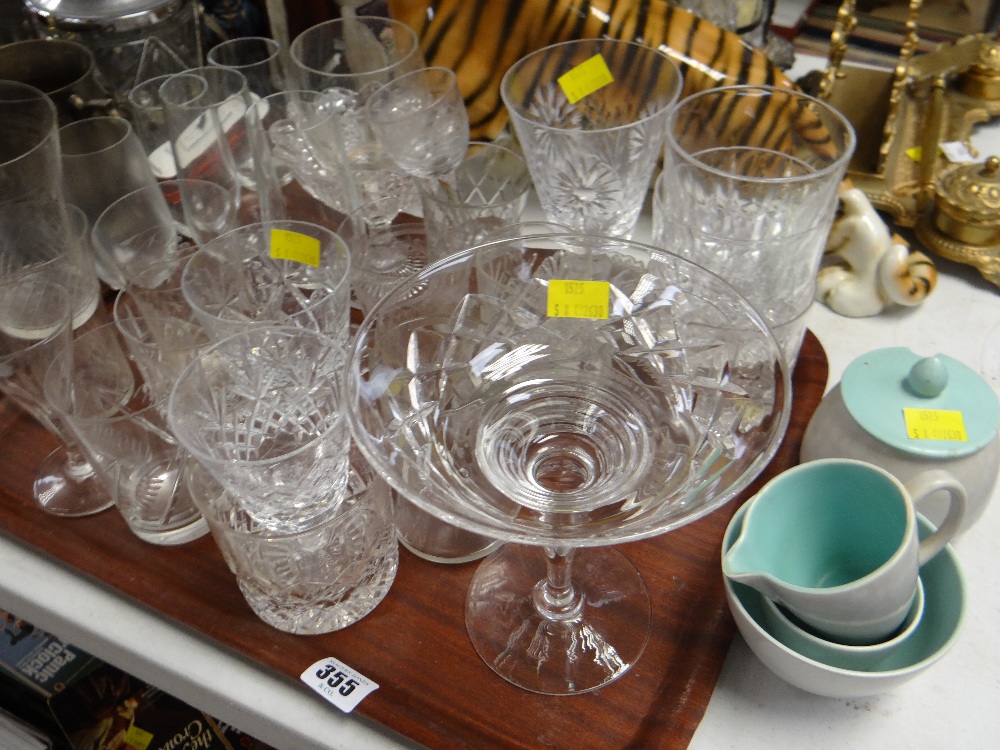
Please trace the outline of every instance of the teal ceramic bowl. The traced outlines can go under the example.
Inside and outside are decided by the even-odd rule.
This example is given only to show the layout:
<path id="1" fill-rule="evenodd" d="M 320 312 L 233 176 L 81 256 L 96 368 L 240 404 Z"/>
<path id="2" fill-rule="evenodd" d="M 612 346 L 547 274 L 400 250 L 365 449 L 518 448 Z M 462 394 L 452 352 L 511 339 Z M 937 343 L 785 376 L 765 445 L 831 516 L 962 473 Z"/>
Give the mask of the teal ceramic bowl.
<path id="1" fill-rule="evenodd" d="M 770 670 L 789 683 L 811 693 L 837 698 L 858 697 L 887 692 L 921 674 L 946 654 L 959 637 L 966 611 L 966 588 L 963 574 L 953 549 L 949 546 L 922 568 L 921 577 L 924 589 L 924 612 L 917 625 L 903 643 L 882 658 L 862 669 L 848 668 L 827 662 L 836 661 L 822 653 L 802 654 L 782 638 L 780 630 L 769 620 L 765 598 L 756 590 L 723 577 L 729 606 L 740 632 L 753 652 Z M 725 534 L 722 547 L 723 555 L 735 541 L 741 529 L 746 506 L 734 516 Z M 922 538 L 933 531 L 933 525 L 918 514 L 919 532 Z"/>

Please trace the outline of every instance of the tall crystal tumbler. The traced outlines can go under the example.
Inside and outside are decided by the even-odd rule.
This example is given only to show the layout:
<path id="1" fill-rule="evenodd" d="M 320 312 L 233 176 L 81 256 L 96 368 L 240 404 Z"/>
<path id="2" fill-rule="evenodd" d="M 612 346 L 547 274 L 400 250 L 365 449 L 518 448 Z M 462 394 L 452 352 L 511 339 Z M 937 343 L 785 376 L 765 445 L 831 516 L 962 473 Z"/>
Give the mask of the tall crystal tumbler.
<path id="1" fill-rule="evenodd" d="M 300 88 L 324 92 L 341 117 L 347 156 L 354 173 L 359 202 L 345 208 L 345 202 L 334 206 L 345 213 L 373 200 L 411 191 L 414 187 L 411 176 L 398 166 L 379 143 L 371 127 L 366 107 L 369 98 L 380 86 L 425 65 L 416 34 L 410 27 L 394 19 L 370 16 L 357 16 L 322 22 L 303 31 L 293 40 L 289 48 L 289 64 Z"/>
<path id="2" fill-rule="evenodd" d="M 856 135 L 849 121 L 829 104 L 797 91 L 773 87 L 748 85 L 717 88 L 697 93 L 680 102 L 667 119 L 664 165 L 654 203 L 654 243 L 722 274 L 762 312 L 780 303 L 790 314 L 800 310 L 812 296 L 827 237 L 838 206 L 837 192 L 855 147 Z"/>
<path id="3" fill-rule="evenodd" d="M 281 91 L 287 88 L 284 60 L 284 53 L 279 42 L 271 38 L 246 36 L 228 39 L 212 47 L 206 55 L 206 62 L 210 65 L 233 68 L 242 73 L 247 80 L 251 95 L 258 99 Z"/>
<path id="4" fill-rule="evenodd" d="M 805 332 L 805 316 L 813 301 L 812 292 L 792 295 L 776 294 L 774 286 L 766 282 L 788 272 L 786 255 L 789 249 L 815 242 L 815 234 L 811 232 L 785 237 L 754 239 L 718 236 L 679 222 L 678 218 L 670 216 L 672 196 L 673 174 L 664 172 L 657 178 L 653 199 L 652 236 L 654 245 L 666 248 L 717 274 L 730 284 L 760 312 L 773 332 L 790 367 L 794 367 Z"/>
<path id="5" fill-rule="evenodd" d="M 116 325 L 112 321 L 76 337 L 72 344 L 55 358 L 45 377 L 45 396 L 68 423 L 131 531 L 143 541 L 160 545 L 181 544 L 204 535 L 209 529 L 192 501 L 184 477 L 191 459 L 184 447 L 169 433 L 164 416 L 165 404 L 148 388 Z"/>
<path id="6" fill-rule="evenodd" d="M 246 79 L 239 71 L 228 67 L 204 66 L 169 76 L 158 89 L 173 151 L 178 177 L 216 182 L 230 191 L 238 209 L 253 212 L 257 179 L 254 169 L 251 144 L 244 126 L 244 115 L 252 100 Z"/>
<path id="7" fill-rule="evenodd" d="M 636 224 L 657 162 L 660 158 L 667 112 L 681 94 L 682 78 L 679 69 L 666 54 L 644 45 L 610 39 L 587 39 L 556 44 L 534 52 L 519 60 L 507 71 L 501 83 L 501 94 L 532 174 L 540 203 L 548 219 L 579 231 L 614 236 L 629 236 Z"/>
<path id="8" fill-rule="evenodd" d="M 464 157 L 451 172 L 419 181 L 423 212 L 432 251 L 431 260 L 435 261 L 478 244 L 501 228 L 515 224 L 520 220 L 532 186 L 532 179 L 525 159 L 515 151 L 498 144 L 472 141 L 465 152 Z"/>
<path id="9" fill-rule="evenodd" d="M 300 221 L 274 221 L 247 225 L 228 232 L 203 245 L 191 258 L 183 270 L 181 281 L 182 292 L 198 319 L 213 338 L 218 340 L 252 327 L 280 325 L 299 326 L 322 332 L 346 346 L 349 333 L 350 289 L 350 259 L 348 247 L 334 231 L 318 225 Z"/>
<path id="10" fill-rule="evenodd" d="M 383 600 L 395 578 L 398 565 L 398 547 L 395 538 L 389 488 L 361 459 L 353 461 L 343 504 L 293 530 L 277 531 L 257 521 L 200 465 L 188 475 L 191 491 L 210 527 L 214 537 L 249 607 L 261 620 L 280 630 L 297 634 L 317 634 L 343 629 L 367 615 Z"/>
<path id="11" fill-rule="evenodd" d="M 345 354 L 343 343 L 305 328 L 259 327 L 232 336 L 207 349 L 181 373 L 168 401 L 168 420 L 173 433 L 254 521 L 275 531 L 293 531 L 313 525 L 318 517 L 333 513 L 344 500 L 348 477 L 350 437 L 343 410 L 342 382 Z"/>

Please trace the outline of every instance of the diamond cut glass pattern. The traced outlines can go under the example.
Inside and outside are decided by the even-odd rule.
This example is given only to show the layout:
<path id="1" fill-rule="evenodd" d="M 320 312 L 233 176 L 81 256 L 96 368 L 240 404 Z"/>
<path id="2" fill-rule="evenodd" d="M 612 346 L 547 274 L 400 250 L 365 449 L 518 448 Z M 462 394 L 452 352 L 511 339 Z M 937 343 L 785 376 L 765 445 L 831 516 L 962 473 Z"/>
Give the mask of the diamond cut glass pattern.
<path id="1" fill-rule="evenodd" d="M 180 376 L 169 399 L 168 416 L 172 430 L 197 459 L 257 522 L 281 529 L 329 510 L 342 499 L 350 439 L 341 407 L 343 351 L 336 340 L 304 328 L 256 328 L 221 341 L 193 361 Z"/>
<path id="2" fill-rule="evenodd" d="M 605 39 L 588 39 L 553 45 L 522 58 L 505 74 L 500 91 L 531 171 L 542 208 L 550 220 L 585 232 L 626 236 L 633 230 L 663 145 L 665 116 L 681 91 L 681 73 L 666 55 L 644 45 Z M 608 65 L 612 81 L 571 103 L 561 78 L 597 55 Z"/>
<path id="3" fill-rule="evenodd" d="M 649 600 L 636 571 L 614 550 L 596 549 L 667 532 L 714 510 L 747 486 L 773 456 L 787 423 L 789 387 L 783 359 L 769 329 L 753 308 L 718 277 L 680 258 L 627 240 L 572 234 L 551 234 L 496 241 L 451 256 L 425 269 L 382 299 L 361 325 L 348 369 L 347 402 L 352 431 L 361 450 L 391 485 L 421 509 L 468 530 L 512 543 L 487 557 L 474 578 L 467 603 L 467 627 L 479 654 L 504 678 L 529 690 L 558 695 L 594 689 L 622 674 L 641 653 L 649 608 L 632 610 L 634 597 Z M 571 318 L 548 314 L 551 282 L 559 279 L 607 296 L 607 318 Z M 569 613 L 556 604 L 559 590 L 576 603 Z M 616 606 L 589 604 L 611 598 L 627 610 L 615 615 Z M 542 580 L 526 581 L 524 571 L 537 569 Z M 571 567 L 585 572 L 579 582 L 570 573 Z"/>

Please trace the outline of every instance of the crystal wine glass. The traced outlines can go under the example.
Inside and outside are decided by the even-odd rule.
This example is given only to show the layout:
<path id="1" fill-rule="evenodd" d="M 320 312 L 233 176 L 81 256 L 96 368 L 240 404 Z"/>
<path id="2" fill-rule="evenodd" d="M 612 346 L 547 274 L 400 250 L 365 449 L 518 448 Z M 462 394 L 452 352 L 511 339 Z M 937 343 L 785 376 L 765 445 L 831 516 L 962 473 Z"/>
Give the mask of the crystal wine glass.
<path id="1" fill-rule="evenodd" d="M 370 96 L 366 105 L 369 122 L 380 144 L 401 169 L 418 178 L 425 178 L 449 173 L 462 162 L 469 144 L 469 121 L 456 75 L 452 70 L 442 67 L 429 67 L 410 72 L 383 85 Z"/>
<path id="2" fill-rule="evenodd" d="M 572 233 L 516 237 L 461 251 L 432 265 L 382 298 L 360 327 L 348 369 L 347 406 L 355 441 L 378 472 L 418 507 L 463 528 L 509 542 L 485 559 L 475 574 L 466 603 L 466 626 L 476 650 L 495 672 L 517 686 L 547 695 L 575 694 L 598 688 L 621 676 L 642 654 L 650 629 L 651 607 L 641 576 L 622 553 L 609 546 L 665 533 L 719 508 L 751 483 L 772 457 L 787 427 L 790 390 L 787 368 L 775 340 L 759 314 L 725 282 L 690 261 L 626 240 Z M 481 273 L 491 276 L 488 293 L 477 284 Z"/>
<path id="3" fill-rule="evenodd" d="M 0 279 L 0 392 L 17 404 L 63 443 L 48 455 L 37 468 L 33 484 L 33 498 L 38 507 L 54 516 L 75 517 L 91 515 L 110 508 L 113 500 L 80 448 L 73 434 L 45 397 L 43 386 L 45 374 L 53 359 L 71 343 L 74 326 L 83 324 L 91 315 L 86 297 L 73 292 L 71 273 L 60 273 L 52 262 Z"/>
<path id="4" fill-rule="evenodd" d="M 418 38 L 412 28 L 392 18 L 352 15 L 319 23 L 306 29 L 293 39 L 289 47 L 289 69 L 298 87 L 324 93 L 341 129 L 345 151 L 358 200 L 350 206 L 352 210 L 375 199 L 410 192 L 413 188 L 413 178 L 398 167 L 381 146 L 372 131 L 365 105 L 370 95 L 383 84 L 424 66 Z"/>

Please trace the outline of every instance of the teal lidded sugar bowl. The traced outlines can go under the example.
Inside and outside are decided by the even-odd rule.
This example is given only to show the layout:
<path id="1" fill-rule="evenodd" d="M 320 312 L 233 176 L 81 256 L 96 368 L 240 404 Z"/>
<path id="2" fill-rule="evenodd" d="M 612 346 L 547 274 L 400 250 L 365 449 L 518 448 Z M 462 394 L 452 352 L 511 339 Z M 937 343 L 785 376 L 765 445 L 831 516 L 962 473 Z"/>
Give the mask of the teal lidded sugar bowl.
<path id="1" fill-rule="evenodd" d="M 961 531 L 967 531 L 984 513 L 1000 472 L 1000 401 L 990 385 L 974 369 L 944 354 L 923 358 L 903 346 L 875 350 L 858 357 L 845 369 L 842 379 L 824 398 L 809 423 L 803 437 L 800 457 L 803 462 L 824 458 L 851 458 L 878 465 L 905 482 L 922 470 L 936 468 L 948 470 L 964 485 L 968 495 L 968 507 Z M 945 493 L 934 493 L 917 509 L 937 526 L 946 515 L 947 499 Z"/>

